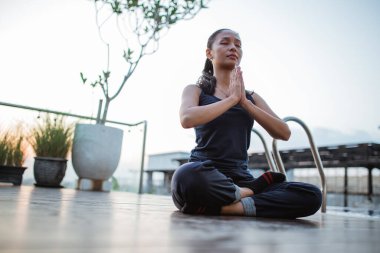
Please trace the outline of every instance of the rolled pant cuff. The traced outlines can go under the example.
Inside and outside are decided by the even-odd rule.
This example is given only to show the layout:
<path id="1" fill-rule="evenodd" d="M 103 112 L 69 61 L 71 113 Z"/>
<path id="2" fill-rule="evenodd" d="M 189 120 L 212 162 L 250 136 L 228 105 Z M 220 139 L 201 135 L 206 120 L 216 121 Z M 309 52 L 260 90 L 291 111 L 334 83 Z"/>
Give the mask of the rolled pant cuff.
<path id="1" fill-rule="evenodd" d="M 256 216 L 256 209 L 255 204 L 253 198 L 249 197 L 246 197 L 241 199 L 241 202 L 243 206 L 245 216 Z"/>

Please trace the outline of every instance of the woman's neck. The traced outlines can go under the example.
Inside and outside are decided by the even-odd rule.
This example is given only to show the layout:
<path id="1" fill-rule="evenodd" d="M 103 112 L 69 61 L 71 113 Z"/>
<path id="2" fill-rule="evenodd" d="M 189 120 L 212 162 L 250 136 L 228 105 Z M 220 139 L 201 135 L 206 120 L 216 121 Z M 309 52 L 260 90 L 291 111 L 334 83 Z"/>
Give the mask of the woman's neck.
<path id="1" fill-rule="evenodd" d="M 217 81 L 217 86 L 218 86 L 222 89 L 226 90 L 228 89 L 230 84 L 230 80 L 231 70 L 222 69 L 224 70 L 216 69 L 214 69 L 214 75 Z"/>

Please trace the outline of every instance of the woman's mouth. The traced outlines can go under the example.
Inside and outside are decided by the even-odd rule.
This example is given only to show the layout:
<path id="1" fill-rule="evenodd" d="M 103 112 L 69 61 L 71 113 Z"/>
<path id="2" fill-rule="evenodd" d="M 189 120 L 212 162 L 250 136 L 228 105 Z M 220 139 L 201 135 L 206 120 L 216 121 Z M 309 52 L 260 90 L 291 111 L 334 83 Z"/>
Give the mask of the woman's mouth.
<path id="1" fill-rule="evenodd" d="M 229 58 L 234 60 L 238 60 L 238 57 L 235 55 L 227 55 L 227 58 Z"/>

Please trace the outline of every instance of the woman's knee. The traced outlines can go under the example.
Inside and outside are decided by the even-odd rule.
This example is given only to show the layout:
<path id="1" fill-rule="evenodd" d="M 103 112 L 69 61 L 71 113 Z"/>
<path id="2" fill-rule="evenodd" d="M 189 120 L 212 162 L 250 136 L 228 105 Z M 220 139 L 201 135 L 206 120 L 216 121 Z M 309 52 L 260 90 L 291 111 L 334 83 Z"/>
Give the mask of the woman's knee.
<path id="1" fill-rule="evenodd" d="M 323 199 L 321 190 L 320 189 L 313 185 L 312 184 L 312 188 L 313 196 L 311 202 L 311 211 L 313 214 L 317 212 L 320 208 L 322 204 L 322 199 Z"/>
<path id="2" fill-rule="evenodd" d="M 180 186 L 185 184 L 187 186 L 191 185 L 192 183 L 196 183 L 202 175 L 199 172 L 200 170 L 203 166 L 202 162 L 190 162 L 182 165 L 174 172 L 171 183 L 172 191 L 173 189 L 175 190 Z"/>
<path id="3" fill-rule="evenodd" d="M 173 175 L 171 183 L 171 187 L 172 197 L 175 204 L 179 210 L 188 200 L 192 201 L 192 197 L 193 193 L 201 191 L 207 185 L 204 181 L 203 175 L 200 172 L 200 170 L 203 166 L 202 162 L 190 162 L 180 166 Z"/>
<path id="4" fill-rule="evenodd" d="M 204 212 L 209 213 L 216 213 L 214 209 L 215 207 L 218 211 L 222 205 L 223 206 L 231 203 L 237 199 L 237 189 L 232 180 L 228 178 L 217 170 L 212 164 L 206 161 L 204 162 L 191 162 L 183 165 L 177 169 L 173 176 L 171 187 L 173 200 L 179 209 L 185 211 L 188 209 L 190 214 L 192 212 L 200 213 Z M 184 209 L 185 206 L 189 207 Z"/>
<path id="5" fill-rule="evenodd" d="M 305 183 L 301 183 L 302 192 L 301 190 L 301 192 L 303 196 L 302 201 L 304 203 L 305 211 L 305 216 L 307 216 L 311 215 L 315 213 L 320 209 L 322 202 L 322 193 L 320 189 L 316 186 L 311 184 Z"/>

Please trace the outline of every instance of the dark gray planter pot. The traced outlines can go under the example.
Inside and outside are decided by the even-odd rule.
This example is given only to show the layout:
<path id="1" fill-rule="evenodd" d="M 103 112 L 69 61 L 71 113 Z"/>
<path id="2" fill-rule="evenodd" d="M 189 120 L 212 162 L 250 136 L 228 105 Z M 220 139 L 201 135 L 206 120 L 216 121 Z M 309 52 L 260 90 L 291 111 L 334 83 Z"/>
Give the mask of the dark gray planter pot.
<path id="1" fill-rule="evenodd" d="M 34 168 L 34 177 L 36 182 L 36 186 L 55 187 L 61 187 L 60 183 L 61 183 L 65 175 L 66 170 L 67 166 L 67 160 L 62 158 L 42 157 L 35 157 Z"/>
<path id="2" fill-rule="evenodd" d="M 22 184 L 23 174 L 26 168 L 26 167 L 5 166 L 4 166 L 2 166 L 4 165 L 0 166 L 0 182 L 11 183 L 18 186 Z"/>

